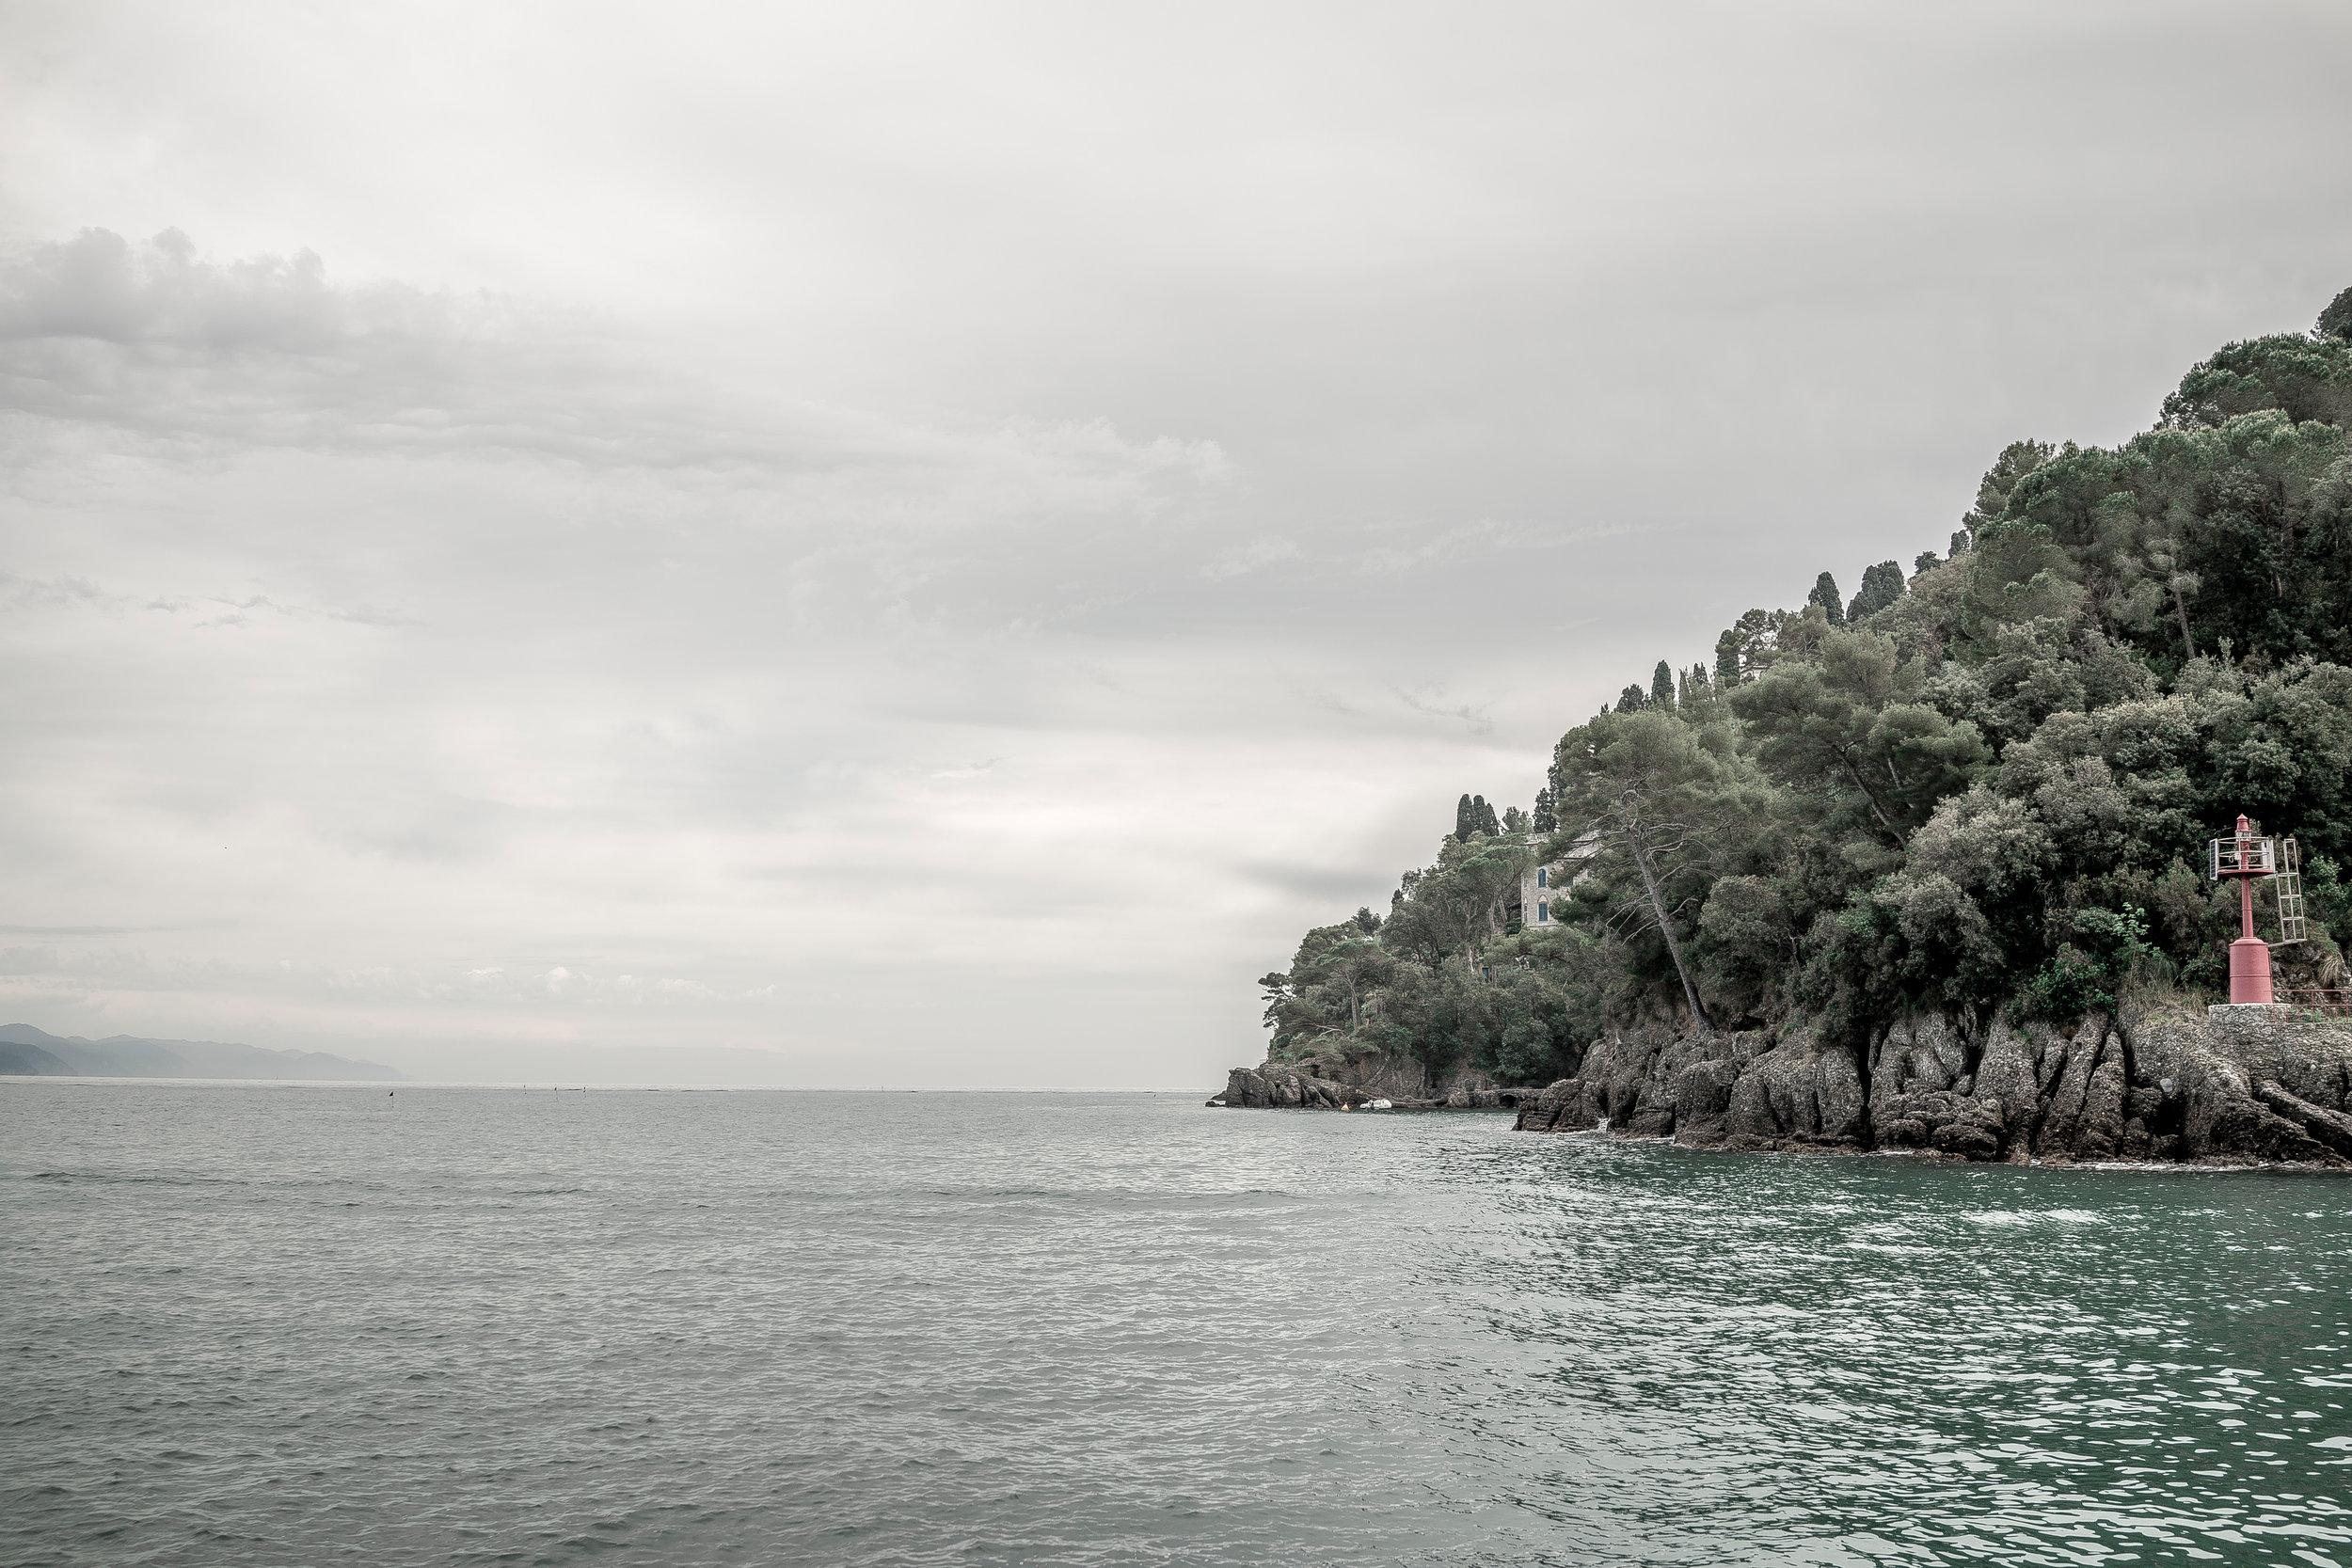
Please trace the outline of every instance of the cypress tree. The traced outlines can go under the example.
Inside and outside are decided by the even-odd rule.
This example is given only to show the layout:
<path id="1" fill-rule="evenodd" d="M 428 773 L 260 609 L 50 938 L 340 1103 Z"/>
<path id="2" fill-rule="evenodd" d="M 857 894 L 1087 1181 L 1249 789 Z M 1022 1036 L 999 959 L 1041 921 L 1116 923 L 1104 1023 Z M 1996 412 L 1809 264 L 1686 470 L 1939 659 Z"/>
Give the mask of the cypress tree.
<path id="1" fill-rule="evenodd" d="M 1558 826 L 1551 789 L 1548 785 L 1539 789 L 1535 800 L 1532 822 L 1532 830 L 1539 833 L 1556 832 Z"/>
<path id="2" fill-rule="evenodd" d="M 1465 793 L 1457 804 L 1456 817 L 1453 836 L 1465 843 L 1475 828 L 1475 819 L 1470 794 Z"/>
<path id="3" fill-rule="evenodd" d="M 1673 711 L 1676 697 L 1674 674 L 1667 661 L 1661 659 L 1656 664 L 1653 673 L 1650 695 L 1651 705 L 1669 711 Z"/>
<path id="4" fill-rule="evenodd" d="M 1726 688 L 1738 684 L 1741 677 L 1740 642 L 1735 633 L 1727 628 L 1720 636 L 1716 646 L 1715 662 L 1715 674 L 1717 685 Z"/>
<path id="5" fill-rule="evenodd" d="M 1846 619 L 1850 623 L 1857 622 L 1895 603 L 1905 592 L 1905 580 L 1899 563 L 1889 560 L 1866 569 L 1860 590 L 1848 608 Z"/>
<path id="6" fill-rule="evenodd" d="M 1830 626 L 1843 625 L 1843 601 L 1834 577 L 1830 572 L 1824 571 L 1818 577 L 1816 584 L 1807 597 L 1807 603 L 1820 606 Z"/>
<path id="7" fill-rule="evenodd" d="M 1483 832 L 1491 837 L 1500 835 L 1501 828 L 1495 812 L 1481 794 L 1472 798 L 1472 820 L 1474 831 Z"/>

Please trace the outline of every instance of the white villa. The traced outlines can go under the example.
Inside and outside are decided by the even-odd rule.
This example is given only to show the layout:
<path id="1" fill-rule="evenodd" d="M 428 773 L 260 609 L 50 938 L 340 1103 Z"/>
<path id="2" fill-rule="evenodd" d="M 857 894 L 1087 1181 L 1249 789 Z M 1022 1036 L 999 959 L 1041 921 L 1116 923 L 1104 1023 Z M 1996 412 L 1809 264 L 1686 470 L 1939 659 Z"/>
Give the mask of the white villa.
<path id="1" fill-rule="evenodd" d="M 1552 863 L 1531 869 L 1523 875 L 1521 892 L 1521 926 L 1525 930 L 1558 926 L 1552 915 L 1551 903 L 1588 873 L 1588 863 L 1600 848 L 1600 831 L 1597 828 L 1581 835 L 1568 854 Z M 1539 840 L 1541 835 L 1530 835 L 1531 844 Z"/>

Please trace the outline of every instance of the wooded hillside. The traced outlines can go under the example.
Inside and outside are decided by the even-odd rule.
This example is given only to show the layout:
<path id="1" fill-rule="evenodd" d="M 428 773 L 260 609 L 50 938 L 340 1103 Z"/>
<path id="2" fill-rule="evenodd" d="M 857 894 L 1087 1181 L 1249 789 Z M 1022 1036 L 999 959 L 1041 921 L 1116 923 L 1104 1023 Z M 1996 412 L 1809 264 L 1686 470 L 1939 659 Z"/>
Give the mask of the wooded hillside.
<path id="1" fill-rule="evenodd" d="M 2065 1019 L 2106 1006 L 2123 984 L 2219 991 L 2235 898 L 2205 879 L 2202 846 L 2243 813 L 2302 845 L 2313 936 L 2288 956 L 2306 980 L 2343 973 L 2328 929 L 2352 924 L 2352 288 L 2331 303 L 2313 332 L 2231 344 L 2187 372 L 2152 429 L 2113 451 L 2021 440 L 1997 454 L 1947 553 L 1869 566 L 1850 601 L 1823 571 L 1798 610 L 1749 610 L 1720 636 L 1711 658 L 1680 668 L 1662 660 L 1606 710 L 1562 736 L 1531 814 L 1465 800 L 1434 864 L 1406 875 L 1390 907 L 1309 932 L 1289 969 L 1263 977 L 1278 1056 L 1343 1040 L 1533 1083 L 1572 1071 L 1584 1045 L 1611 1025 L 1664 1017 L 1717 1029 L 1807 1014 L 1831 1037 L 1858 1041 L 1909 1009 L 1931 1006 Z M 1541 929 L 1520 924 L 1521 872 L 1566 854 L 1580 838 L 1599 848 Z"/>

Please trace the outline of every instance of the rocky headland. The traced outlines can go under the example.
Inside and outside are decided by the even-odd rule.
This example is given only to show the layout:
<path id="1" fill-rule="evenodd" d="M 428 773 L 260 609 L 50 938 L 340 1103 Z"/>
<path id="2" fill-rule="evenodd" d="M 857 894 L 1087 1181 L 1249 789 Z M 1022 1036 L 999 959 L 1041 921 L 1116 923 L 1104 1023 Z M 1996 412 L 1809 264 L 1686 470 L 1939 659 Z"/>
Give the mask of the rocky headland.
<path id="1" fill-rule="evenodd" d="M 1270 1058 L 1259 1066 L 1232 1068 L 1225 1089 L 1209 1100 L 1209 1106 L 1227 1108 L 1308 1108 L 1350 1109 L 1381 1101 L 1393 1110 L 1515 1108 L 1539 1092 L 1535 1087 L 1502 1087 L 1482 1072 L 1465 1069 L 1435 1080 L 1420 1061 L 1375 1051 L 1333 1048 L 1294 1058 Z"/>
<path id="2" fill-rule="evenodd" d="M 2175 1006 L 2093 1016 L 2072 1027 L 1994 1022 L 1979 1029 L 1963 1017 L 1931 1013 L 1901 1020 L 1862 1053 L 1825 1045 L 1811 1028 L 1702 1034 L 1663 1029 L 1617 1031 L 1590 1046 L 1576 1075 L 1539 1089 L 1501 1085 L 1473 1071 L 1434 1083 L 1419 1063 L 1376 1053 L 1337 1053 L 1234 1069 L 1210 1105 L 1233 1108 L 1353 1108 L 1382 1101 L 1398 1109 L 1517 1108 L 1517 1130 L 1666 1139 L 1695 1148 L 1833 1152 L 1903 1152 L 1934 1159 L 2062 1165 L 2083 1163 L 2278 1164 L 2352 1169 L 2352 1020 L 2312 1018 L 2284 1007 L 2189 1007 Z"/>

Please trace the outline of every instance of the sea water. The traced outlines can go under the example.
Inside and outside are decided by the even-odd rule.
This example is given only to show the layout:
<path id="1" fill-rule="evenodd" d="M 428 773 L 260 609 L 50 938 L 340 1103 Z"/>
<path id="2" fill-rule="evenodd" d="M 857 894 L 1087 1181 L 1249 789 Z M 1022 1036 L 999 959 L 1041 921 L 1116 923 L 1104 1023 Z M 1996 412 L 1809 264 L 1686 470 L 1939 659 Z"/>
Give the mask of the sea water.
<path id="1" fill-rule="evenodd" d="M 2312 1175 L 2021 1170 L 1856 1158 L 1692 1153 L 1658 1143 L 1515 1134 L 1497 1114 L 1353 1115 L 1204 1109 L 1198 1095 L 713 1092 L 14 1082 L 0 1086 L 0 1560 L 14 1564 L 2192 1563 L 2352 1564 L 2352 1185 Z"/>

